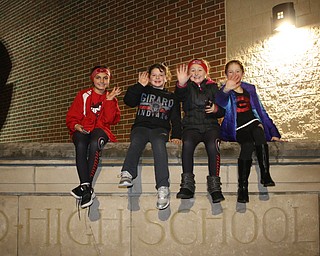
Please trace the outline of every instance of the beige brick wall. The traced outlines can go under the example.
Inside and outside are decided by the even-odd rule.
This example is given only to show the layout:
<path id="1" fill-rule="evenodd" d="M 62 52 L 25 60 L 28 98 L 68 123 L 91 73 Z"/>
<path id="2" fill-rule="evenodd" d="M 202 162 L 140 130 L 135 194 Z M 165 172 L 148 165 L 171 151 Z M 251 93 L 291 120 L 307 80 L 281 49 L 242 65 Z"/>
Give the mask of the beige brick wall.
<path id="1" fill-rule="evenodd" d="M 284 138 L 291 141 L 304 140 L 320 140 L 319 132 L 320 122 L 320 93 L 319 89 L 320 79 L 320 0 L 299 0 L 294 1 L 297 28 L 290 33 L 272 33 L 271 29 L 272 23 L 272 7 L 283 2 L 271 0 L 227 0 L 226 5 L 227 56 L 227 60 L 238 59 L 242 61 L 245 66 L 246 75 L 243 79 L 256 85 L 261 99 L 269 115 L 275 122 Z"/>

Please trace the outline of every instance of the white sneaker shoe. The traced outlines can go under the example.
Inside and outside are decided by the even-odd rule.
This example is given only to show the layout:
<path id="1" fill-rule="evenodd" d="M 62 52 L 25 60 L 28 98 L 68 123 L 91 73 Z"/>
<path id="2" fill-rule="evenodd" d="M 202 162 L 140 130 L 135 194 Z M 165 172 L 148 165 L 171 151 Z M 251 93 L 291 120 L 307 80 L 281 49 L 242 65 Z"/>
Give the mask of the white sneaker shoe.
<path id="1" fill-rule="evenodd" d="M 120 188 L 128 188 L 133 186 L 132 179 L 132 175 L 127 171 L 122 171 L 120 175 L 121 178 L 118 186 Z"/>
<path id="2" fill-rule="evenodd" d="M 169 205 L 170 203 L 169 194 L 170 196 L 170 191 L 168 187 L 162 186 L 159 189 L 158 187 L 157 196 L 157 203 L 156 205 L 157 209 L 162 210 L 166 209 Z"/>

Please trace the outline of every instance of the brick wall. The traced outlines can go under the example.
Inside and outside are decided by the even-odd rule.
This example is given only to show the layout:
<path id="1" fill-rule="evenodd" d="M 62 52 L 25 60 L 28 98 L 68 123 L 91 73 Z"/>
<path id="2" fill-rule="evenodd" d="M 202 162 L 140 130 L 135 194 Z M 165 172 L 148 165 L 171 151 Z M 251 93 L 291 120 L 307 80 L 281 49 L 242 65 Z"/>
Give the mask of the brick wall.
<path id="1" fill-rule="evenodd" d="M 0 121 L 4 119 L 1 131 L 0 142 L 68 142 L 69 138 L 65 123 L 65 114 L 74 97 L 79 90 L 90 86 L 89 74 L 92 67 L 99 64 L 106 64 L 111 68 L 113 76 L 110 84 L 120 86 L 123 91 L 137 80 L 137 73 L 155 62 L 166 61 L 171 69 L 175 81 L 175 66 L 194 57 L 201 57 L 206 59 L 212 64 L 211 75 L 215 80 L 223 77 L 223 68 L 226 60 L 225 5 L 223 0 L 209 1 L 117 1 L 62 1 L 56 0 L 48 1 L 42 0 L 28 1 L 0 1 L 0 41 L 11 58 L 1 52 L 0 58 L 12 63 L 11 73 L 6 82 L 1 84 L 1 102 Z M 127 142 L 135 113 L 135 109 L 130 109 L 123 104 L 122 95 L 119 100 L 123 120 L 113 130 L 120 141 Z M 1 60 L 0 73 L 5 69 Z M 173 81 L 168 89 L 173 90 Z"/>

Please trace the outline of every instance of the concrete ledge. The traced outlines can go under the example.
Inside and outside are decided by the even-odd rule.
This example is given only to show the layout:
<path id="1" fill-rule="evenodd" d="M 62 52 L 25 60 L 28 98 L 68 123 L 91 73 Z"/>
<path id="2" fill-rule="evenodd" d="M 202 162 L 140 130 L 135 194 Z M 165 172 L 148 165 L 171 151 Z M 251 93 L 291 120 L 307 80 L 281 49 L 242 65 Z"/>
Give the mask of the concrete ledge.
<path id="1" fill-rule="evenodd" d="M 74 160 L 75 155 L 73 143 L 50 143 L 46 144 L 42 143 L 9 143 L 1 144 L 0 142 L 0 160 Z M 306 162 L 310 161 L 320 163 L 320 141 L 318 142 L 275 142 L 269 143 L 270 159 L 273 163 L 284 162 L 301 161 Z M 104 149 L 102 155 L 102 159 L 106 158 L 111 159 L 117 159 L 121 160 L 125 157 L 128 146 L 128 143 L 108 143 Z M 224 163 L 230 160 L 236 163 L 239 153 L 239 144 L 232 142 L 221 142 L 221 148 L 222 162 Z M 175 161 L 180 162 L 181 154 L 181 147 L 170 143 L 167 143 L 168 154 L 170 161 Z M 205 147 L 200 143 L 195 152 L 195 156 L 196 160 L 206 158 Z M 150 145 L 148 144 L 143 154 L 143 158 L 152 158 L 153 154 Z"/>
<path id="2" fill-rule="evenodd" d="M 0 172 L 2 176 L 2 186 L 0 186 L 0 193 L 49 193 L 68 194 L 71 188 L 77 186 L 78 180 L 75 165 L 75 155 L 73 143 L 63 144 L 33 144 L 0 144 Z M 272 175 L 277 185 L 267 189 L 271 192 L 320 192 L 320 150 L 319 143 L 269 143 Z M 119 174 L 129 143 L 109 143 L 105 148 L 102 155 L 100 166 L 96 174 L 95 187 L 97 193 L 104 193 L 127 194 L 126 190 L 118 189 Z M 221 143 L 221 177 L 224 193 L 237 193 L 237 160 L 239 152 L 239 147 L 237 143 Z M 142 156 L 139 168 L 140 174 L 136 180 L 132 193 L 154 193 L 153 153 L 149 144 Z M 206 193 L 207 157 L 203 144 L 199 144 L 195 153 L 195 169 L 197 192 Z M 172 191 L 179 191 L 181 168 L 181 147 L 172 144 L 168 144 L 171 186 Z M 250 178 L 250 192 L 259 192 L 263 193 L 268 190 L 259 184 L 260 177 L 259 168 L 254 161 Z"/>
<path id="3" fill-rule="evenodd" d="M 217 255 L 221 256 L 246 255 L 283 255 L 319 256 L 319 205 L 320 183 L 320 150 L 319 143 L 269 143 L 270 151 L 271 173 L 276 183 L 275 187 L 264 188 L 259 182 L 259 168 L 254 160 L 249 182 L 250 200 L 249 204 L 240 204 L 236 202 L 237 180 L 237 161 L 239 146 L 235 143 L 222 143 L 221 150 L 222 161 L 221 170 L 222 190 L 227 199 L 219 204 L 212 204 L 206 192 L 207 158 L 202 143 L 198 146 L 195 155 L 196 194 L 193 200 L 179 200 L 174 197 L 179 189 L 181 169 L 181 147 L 168 144 L 171 186 L 171 206 L 162 212 L 155 209 L 156 195 L 153 168 L 153 155 L 149 145 L 144 152 L 139 167 L 139 175 L 131 189 L 118 189 L 118 176 L 128 147 L 127 143 L 109 143 L 103 151 L 101 162 L 94 185 L 97 196 L 90 210 L 86 209 L 78 211 L 74 200 L 69 194 L 70 189 L 78 185 L 73 144 L 0 144 L 0 247 L 1 255 L 115 255 L 119 256 L 186 255 Z"/>

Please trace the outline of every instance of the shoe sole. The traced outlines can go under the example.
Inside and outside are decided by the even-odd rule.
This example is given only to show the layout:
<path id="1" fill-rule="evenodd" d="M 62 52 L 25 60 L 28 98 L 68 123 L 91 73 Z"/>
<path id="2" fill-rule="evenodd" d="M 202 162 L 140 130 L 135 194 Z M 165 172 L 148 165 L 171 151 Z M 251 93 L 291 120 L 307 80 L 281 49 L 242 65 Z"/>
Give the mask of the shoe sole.
<path id="1" fill-rule="evenodd" d="M 93 200 L 94 200 L 96 196 L 95 197 L 95 193 L 93 193 L 91 197 L 91 200 L 87 203 L 79 206 L 83 209 L 86 208 L 92 205 L 93 204 Z"/>
<path id="2" fill-rule="evenodd" d="M 184 195 L 177 195 L 176 198 L 181 199 L 189 199 L 194 198 L 194 195 L 188 195 L 182 194 Z"/>
<path id="3" fill-rule="evenodd" d="M 131 183 L 121 183 L 123 184 L 119 184 L 118 187 L 121 188 L 129 188 L 133 186 L 133 184 Z"/>
<path id="4" fill-rule="evenodd" d="M 241 199 L 237 198 L 237 202 L 240 203 L 248 203 L 249 201 L 249 197 L 246 199 Z"/>
<path id="5" fill-rule="evenodd" d="M 212 199 L 212 203 L 218 203 L 225 200 L 225 198 L 219 198 L 221 199 L 217 199 L 213 201 Z"/>
<path id="6" fill-rule="evenodd" d="M 262 183 L 264 187 L 270 187 L 275 186 L 275 183 L 268 183 L 266 184 Z"/>
<path id="7" fill-rule="evenodd" d="M 161 207 L 160 208 L 157 204 L 156 208 L 159 210 L 163 210 L 167 208 L 170 204 L 170 202 L 168 202 L 165 206 Z"/>
<path id="8" fill-rule="evenodd" d="M 70 192 L 70 193 L 75 199 L 80 200 L 81 198 L 82 197 L 77 195 L 71 191 Z"/>
<path id="9" fill-rule="evenodd" d="M 248 200 L 249 201 L 244 200 L 237 200 L 238 203 L 248 203 L 250 201 Z"/>
<path id="10" fill-rule="evenodd" d="M 264 187 L 275 186 L 275 182 L 273 182 L 273 181 L 268 183 L 261 179 L 260 182 Z"/>
<path id="11" fill-rule="evenodd" d="M 79 206 L 83 209 L 88 207 L 92 205 L 93 204 L 93 200 L 92 198 L 89 202 L 83 205 L 81 205 Z"/>
<path id="12" fill-rule="evenodd" d="M 75 199 L 80 200 L 81 198 L 82 197 L 77 195 L 71 191 L 70 193 Z M 96 196 L 94 192 L 93 191 L 92 198 L 93 200 L 95 197 Z"/>

